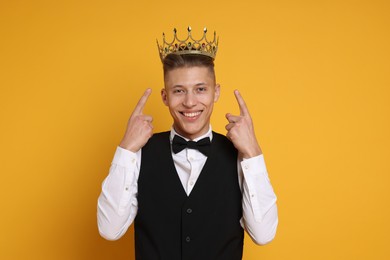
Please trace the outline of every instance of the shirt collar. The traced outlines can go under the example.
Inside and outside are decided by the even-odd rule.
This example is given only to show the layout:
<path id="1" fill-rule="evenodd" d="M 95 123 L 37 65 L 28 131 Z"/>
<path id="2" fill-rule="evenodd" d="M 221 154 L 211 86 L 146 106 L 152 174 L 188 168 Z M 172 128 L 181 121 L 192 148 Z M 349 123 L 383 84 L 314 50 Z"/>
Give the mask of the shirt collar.
<path id="1" fill-rule="evenodd" d="M 203 135 L 198 137 L 191 141 L 195 141 L 195 142 L 203 138 L 208 137 L 210 138 L 210 142 L 211 141 L 213 136 L 212 132 L 212 128 L 210 124 L 208 132 Z M 175 135 L 177 135 L 183 138 L 187 141 L 191 140 L 187 138 L 182 136 L 176 132 L 173 126 L 171 127 L 170 136 L 170 141 L 172 144 L 172 141 Z"/>

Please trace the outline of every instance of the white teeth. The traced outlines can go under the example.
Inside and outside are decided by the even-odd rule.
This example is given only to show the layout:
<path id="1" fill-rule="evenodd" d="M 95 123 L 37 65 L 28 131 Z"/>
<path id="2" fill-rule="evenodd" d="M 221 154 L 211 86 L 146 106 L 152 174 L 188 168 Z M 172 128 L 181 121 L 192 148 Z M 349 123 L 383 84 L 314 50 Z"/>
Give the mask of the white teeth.
<path id="1" fill-rule="evenodd" d="M 189 113 L 184 113 L 183 111 L 183 115 L 187 117 L 193 117 L 197 116 L 201 114 L 201 111 L 197 112 Z"/>

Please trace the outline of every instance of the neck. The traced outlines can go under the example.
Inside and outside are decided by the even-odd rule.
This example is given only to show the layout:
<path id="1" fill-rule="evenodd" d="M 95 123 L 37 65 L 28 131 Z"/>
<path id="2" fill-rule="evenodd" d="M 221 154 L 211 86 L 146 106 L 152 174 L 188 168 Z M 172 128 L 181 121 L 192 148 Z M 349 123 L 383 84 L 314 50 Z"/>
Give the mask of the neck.
<path id="1" fill-rule="evenodd" d="M 173 131 L 174 129 L 175 133 L 186 139 L 190 139 L 188 140 L 192 141 L 196 139 L 199 139 L 201 137 L 205 137 L 210 131 L 211 133 L 211 126 L 204 131 L 203 131 L 200 133 L 199 133 L 192 135 L 188 133 L 184 133 L 180 131 L 179 132 L 175 126 L 173 126 Z"/>

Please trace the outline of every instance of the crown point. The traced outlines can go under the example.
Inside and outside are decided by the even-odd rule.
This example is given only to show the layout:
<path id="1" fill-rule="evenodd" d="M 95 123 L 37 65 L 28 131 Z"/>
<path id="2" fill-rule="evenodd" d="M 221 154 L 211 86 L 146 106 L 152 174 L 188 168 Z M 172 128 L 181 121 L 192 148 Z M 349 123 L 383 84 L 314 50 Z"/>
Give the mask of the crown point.
<path id="1" fill-rule="evenodd" d="M 187 29 L 189 33 L 190 32 L 191 32 L 192 29 L 189 25 Z"/>
<path id="2" fill-rule="evenodd" d="M 177 32 L 176 27 L 175 29 L 174 27 L 173 31 L 176 35 Z"/>
<path id="3" fill-rule="evenodd" d="M 204 27 L 204 33 L 207 33 L 207 29 L 208 28 Z"/>

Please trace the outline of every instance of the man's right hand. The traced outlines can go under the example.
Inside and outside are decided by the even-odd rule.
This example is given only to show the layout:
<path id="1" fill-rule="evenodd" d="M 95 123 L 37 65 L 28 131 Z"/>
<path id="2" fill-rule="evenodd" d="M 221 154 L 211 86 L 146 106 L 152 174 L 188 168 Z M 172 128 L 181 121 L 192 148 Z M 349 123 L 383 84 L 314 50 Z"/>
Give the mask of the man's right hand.
<path id="1" fill-rule="evenodd" d="M 142 148 L 153 134 L 152 117 L 148 115 L 143 115 L 143 110 L 147 100 L 150 95 L 152 91 L 149 87 L 138 102 L 131 116 L 130 116 L 125 134 L 119 146 L 132 152 L 136 152 Z"/>

